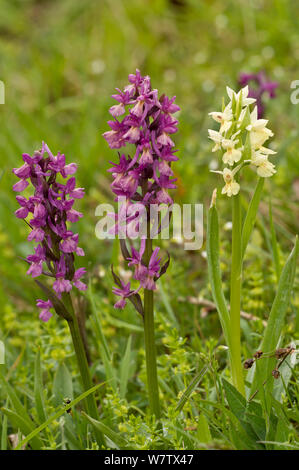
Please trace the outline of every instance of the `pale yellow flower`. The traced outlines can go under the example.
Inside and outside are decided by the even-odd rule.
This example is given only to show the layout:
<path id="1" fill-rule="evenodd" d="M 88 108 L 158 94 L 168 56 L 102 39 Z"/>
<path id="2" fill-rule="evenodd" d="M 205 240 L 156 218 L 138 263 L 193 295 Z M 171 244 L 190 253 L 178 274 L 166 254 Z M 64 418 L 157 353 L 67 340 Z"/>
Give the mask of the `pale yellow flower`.
<path id="1" fill-rule="evenodd" d="M 253 149 L 259 149 L 264 143 L 268 139 L 274 135 L 272 131 L 266 127 L 268 120 L 262 119 L 258 119 L 257 111 L 257 107 L 255 107 L 251 114 L 251 124 L 245 128 L 250 132 L 250 139 L 251 145 Z"/>
<path id="2" fill-rule="evenodd" d="M 275 166 L 268 160 L 268 156 L 266 153 L 270 154 L 271 153 L 276 153 L 270 150 L 271 149 L 262 148 L 264 152 L 264 153 L 260 151 L 253 152 L 251 163 L 255 166 L 257 167 L 257 174 L 261 177 L 271 177 L 275 172 L 276 174 Z"/>
<path id="3" fill-rule="evenodd" d="M 242 151 L 243 147 L 237 148 L 236 150 L 235 146 L 238 144 L 239 140 L 233 140 L 233 138 L 229 139 L 223 139 L 221 144 L 222 146 L 226 151 L 223 155 L 222 159 L 224 163 L 233 166 L 235 162 L 237 162 L 241 159 L 242 155 Z"/>
<path id="4" fill-rule="evenodd" d="M 209 137 L 215 144 L 214 148 L 213 146 L 212 152 L 214 152 L 221 148 L 221 143 L 223 139 L 223 137 L 221 133 L 214 130 L 208 129 Z"/>
<path id="5" fill-rule="evenodd" d="M 234 176 L 236 172 L 231 170 L 225 167 L 222 173 L 225 182 L 225 186 L 222 189 L 222 194 L 227 194 L 228 197 L 231 197 L 232 195 L 236 195 L 239 193 L 240 187 L 239 183 L 235 182 Z"/>
<path id="6" fill-rule="evenodd" d="M 235 97 L 236 102 L 240 102 L 238 101 L 241 100 L 241 108 L 242 108 L 251 104 L 255 102 L 256 100 L 253 98 L 248 98 L 249 89 L 247 85 L 246 87 L 243 88 L 237 93 L 229 87 L 226 87 L 227 93 L 231 101 L 233 100 L 233 97 Z"/>
<path id="7" fill-rule="evenodd" d="M 220 123 L 220 127 L 219 132 L 221 133 L 225 133 L 230 128 L 232 123 L 233 115 L 231 107 L 231 106 L 230 102 L 225 108 L 223 112 L 210 112 L 209 114 L 216 122 Z"/>

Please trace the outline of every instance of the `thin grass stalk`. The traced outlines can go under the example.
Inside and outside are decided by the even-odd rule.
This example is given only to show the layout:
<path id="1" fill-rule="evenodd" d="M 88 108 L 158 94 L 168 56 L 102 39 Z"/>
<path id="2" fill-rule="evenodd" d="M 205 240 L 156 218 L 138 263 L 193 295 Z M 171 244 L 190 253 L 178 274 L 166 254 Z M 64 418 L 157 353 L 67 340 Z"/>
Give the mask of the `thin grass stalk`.
<path id="1" fill-rule="evenodd" d="M 91 376 L 87 358 L 81 334 L 77 317 L 74 310 L 70 294 L 68 293 L 63 295 L 63 299 L 67 306 L 68 311 L 71 315 L 71 318 L 67 320 L 72 339 L 73 344 L 79 369 L 84 392 L 90 390 L 94 385 Z M 99 420 L 99 414 L 95 398 L 92 393 L 85 398 L 85 405 L 87 413 L 94 419 Z M 104 440 L 103 435 L 99 431 L 95 431 L 97 441 L 99 445 L 104 444 Z"/>
<path id="2" fill-rule="evenodd" d="M 241 247 L 241 225 L 242 227 L 241 213 L 240 194 L 238 194 L 233 197 L 232 204 L 232 253 L 231 272 L 230 295 L 230 328 L 229 332 L 230 336 L 231 358 L 232 377 L 234 385 L 241 394 L 245 395 L 245 389 L 243 375 L 243 371 L 241 359 L 241 336 L 240 323 L 241 301 L 242 264 Z"/>

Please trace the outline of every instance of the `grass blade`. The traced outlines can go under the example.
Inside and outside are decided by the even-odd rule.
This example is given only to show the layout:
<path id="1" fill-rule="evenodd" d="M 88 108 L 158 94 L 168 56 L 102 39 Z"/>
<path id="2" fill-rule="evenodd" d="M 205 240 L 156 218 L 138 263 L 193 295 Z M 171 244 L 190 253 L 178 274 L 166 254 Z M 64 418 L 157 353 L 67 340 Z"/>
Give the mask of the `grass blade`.
<path id="1" fill-rule="evenodd" d="M 218 213 L 216 207 L 216 190 L 214 190 L 211 206 L 208 213 L 207 240 L 207 253 L 209 277 L 213 298 L 216 305 L 222 328 L 227 345 L 229 346 L 229 326 L 230 322 L 229 313 L 223 291 L 222 286 L 222 280 L 219 257 L 219 230 Z"/>
<path id="2" fill-rule="evenodd" d="M 33 427 L 29 425 L 26 419 L 25 419 L 14 411 L 10 410 L 6 408 L 1 408 L 2 413 L 7 416 L 9 420 L 13 425 L 15 428 L 20 429 L 21 433 L 25 435 L 31 432 Z M 43 445 L 43 443 L 41 439 L 35 436 L 34 435 L 31 442 L 31 446 L 33 450 L 40 450 Z"/>
<path id="3" fill-rule="evenodd" d="M 24 421 L 26 421 L 27 425 L 32 429 L 34 428 L 34 424 L 30 418 L 25 408 L 22 404 L 17 395 L 15 391 L 10 385 L 2 374 L 2 367 L 4 366 L 0 366 L 0 381 L 8 396 L 17 415 L 21 416 Z"/>
<path id="4" fill-rule="evenodd" d="M 164 283 L 161 278 L 159 282 L 160 294 L 166 310 L 169 316 L 169 317 L 172 321 L 173 325 L 177 328 L 179 327 L 178 322 L 175 315 L 170 302 L 169 299 L 169 298 L 165 290 L 164 289 Z"/>
<path id="5" fill-rule="evenodd" d="M 65 363 L 61 363 L 58 368 L 55 375 L 53 383 L 53 394 L 54 404 L 56 407 L 63 403 L 63 400 L 67 398 L 68 399 L 72 400 L 73 396 L 73 390 L 72 377 Z M 45 420 L 41 421 L 44 422 Z"/>
<path id="6" fill-rule="evenodd" d="M 212 439 L 212 438 L 208 422 L 204 414 L 202 413 L 201 413 L 198 420 L 198 425 L 197 434 L 198 438 L 201 443 L 209 443 Z"/>
<path id="7" fill-rule="evenodd" d="M 131 355 L 131 350 L 132 336 L 130 336 L 128 340 L 125 352 L 120 368 L 120 398 L 125 398 L 127 390 L 127 386 L 128 382 L 130 369 Z"/>
<path id="8" fill-rule="evenodd" d="M 280 260 L 279 251 L 279 247 L 277 241 L 275 229 L 273 221 L 272 212 L 272 208 L 271 199 L 269 202 L 269 217 L 270 221 L 271 239 L 271 245 L 273 258 L 275 269 L 276 274 L 277 282 L 279 282 L 279 280 L 281 272 Z"/>
<path id="9" fill-rule="evenodd" d="M 2 420 L 1 431 L 1 444 L 0 450 L 7 450 L 7 415 L 4 415 Z M 6 405 L 7 407 L 7 403 L 6 401 Z"/>
<path id="10" fill-rule="evenodd" d="M 116 389 L 116 381 L 115 372 L 112 361 L 112 356 L 110 352 L 109 347 L 102 329 L 101 322 L 98 316 L 97 308 L 95 299 L 94 295 L 92 291 L 91 283 L 89 283 L 87 294 L 90 302 L 92 314 L 90 320 L 97 339 L 99 343 L 98 348 L 100 354 L 102 358 L 106 374 L 106 378 L 109 382 L 115 392 Z"/>
<path id="11" fill-rule="evenodd" d="M 246 407 L 247 403 L 245 399 L 242 394 L 240 394 L 236 388 L 231 384 L 223 378 L 222 381 L 223 386 L 228 404 L 230 409 L 233 413 L 238 419 L 239 420 L 243 419 L 246 411 Z"/>
<path id="12" fill-rule="evenodd" d="M 18 445 L 15 450 L 19 450 L 48 426 L 69 410 L 74 406 L 91 394 L 95 392 L 98 388 L 104 385 L 104 382 L 91 388 L 83 393 L 73 400 L 68 404 L 63 407 L 58 411 L 52 415 L 42 424 L 27 435 L 26 438 L 21 441 Z"/>
<path id="13" fill-rule="evenodd" d="M 296 237 L 296 241 L 294 247 L 287 260 L 283 269 L 280 277 L 276 295 L 270 312 L 267 325 L 262 343 L 260 349 L 264 352 L 269 352 L 276 349 L 283 329 L 285 316 L 288 308 L 295 276 L 296 264 L 299 248 L 298 237 Z M 261 372 L 261 381 L 265 381 L 272 371 L 275 358 L 263 358 L 263 369 Z M 268 381 L 267 387 L 273 387 L 273 381 Z M 256 381 L 254 381 L 254 388 L 256 385 Z"/>
<path id="14" fill-rule="evenodd" d="M 107 426 L 99 421 L 96 420 L 87 415 L 85 412 L 82 412 L 83 416 L 90 422 L 95 429 L 99 431 L 105 435 L 120 449 L 126 448 L 128 443 L 125 439 L 121 437 L 119 433 L 117 433 Z"/>
<path id="15" fill-rule="evenodd" d="M 95 326 L 97 335 L 103 348 L 105 352 L 106 357 L 108 361 L 111 361 L 111 354 L 109 350 L 108 344 L 102 329 L 101 323 L 98 317 L 96 304 L 93 292 L 92 293 L 92 288 L 91 283 L 89 283 L 87 293 L 88 298 L 90 302 L 92 313 L 92 318 L 94 325 Z"/>
<path id="16" fill-rule="evenodd" d="M 43 393 L 42 372 L 41 367 L 40 354 L 40 350 L 38 350 L 36 357 L 35 363 L 34 382 L 34 387 L 35 403 L 36 409 L 40 423 L 44 422 L 47 418 L 45 409 Z"/>
<path id="17" fill-rule="evenodd" d="M 176 407 L 176 411 L 179 412 L 182 410 L 192 393 L 199 384 L 206 373 L 208 369 L 208 366 L 204 366 L 201 370 L 192 380 L 184 392 L 179 401 L 179 402 Z"/>

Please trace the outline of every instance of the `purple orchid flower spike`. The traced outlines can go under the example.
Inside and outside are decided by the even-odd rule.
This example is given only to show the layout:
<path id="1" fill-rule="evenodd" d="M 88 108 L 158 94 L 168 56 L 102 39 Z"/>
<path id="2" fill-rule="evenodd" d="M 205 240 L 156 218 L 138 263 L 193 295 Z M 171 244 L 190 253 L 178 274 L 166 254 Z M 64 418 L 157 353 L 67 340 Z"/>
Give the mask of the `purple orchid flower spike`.
<path id="1" fill-rule="evenodd" d="M 52 316 L 51 310 L 55 309 L 56 313 L 67 321 L 73 342 L 84 391 L 90 390 L 93 385 L 87 358 L 88 350 L 84 332 L 82 328 L 82 322 L 79 324 L 70 293 L 74 287 L 81 291 L 86 290 L 86 285 L 80 280 L 86 272 L 84 268 L 75 269 L 75 255 L 84 257 L 84 250 L 78 246 L 79 236 L 68 228 L 68 224 L 75 222 L 84 215 L 72 208 L 76 199 L 81 199 L 84 195 L 84 188 L 76 188 L 76 179 L 73 175 L 77 169 L 77 165 L 73 163 L 67 164 L 64 154 L 58 153 L 55 157 L 44 142 L 42 148 L 34 153 L 33 157 L 27 154 L 23 154 L 24 164 L 19 168 L 14 168 L 13 173 L 20 179 L 13 187 L 14 191 L 21 192 L 31 184 L 34 193 L 28 199 L 20 194 L 16 198 L 20 208 L 15 212 L 16 218 L 25 219 L 31 231 L 27 239 L 36 243 L 33 254 L 27 256 L 26 261 L 30 265 L 27 274 L 31 275 L 44 293 L 48 296 L 48 300 L 37 299 L 37 306 L 40 310 L 39 318 L 46 323 Z M 100 419 L 94 395 L 86 396 L 85 403 L 86 413 L 96 420 Z M 54 281 L 51 288 L 37 279 L 42 274 L 50 277 Z M 100 431 L 95 431 L 95 436 L 100 449 L 104 445 L 104 437 Z M 43 270 L 47 266 L 48 271 Z"/>
<path id="2" fill-rule="evenodd" d="M 73 163 L 67 165 L 64 154 L 59 153 L 54 157 L 47 144 L 43 143 L 41 149 L 34 152 L 33 158 L 27 154 L 23 154 L 24 164 L 19 168 L 14 168 L 13 173 L 21 180 L 13 186 L 13 190 L 19 192 L 32 185 L 34 192 L 28 199 L 20 194 L 16 198 L 21 207 L 15 212 L 16 218 L 27 219 L 27 223 L 31 230 L 27 239 L 36 243 L 33 254 L 27 256 L 26 261 L 30 264 L 27 274 L 35 278 L 46 273 L 44 266 L 48 266 L 48 274 L 54 279 L 53 290 L 59 299 L 63 293 L 70 292 L 74 286 L 80 290 L 86 290 L 86 285 L 79 279 L 86 273 L 83 267 L 75 272 L 74 263 L 74 255 L 84 256 L 84 252 L 78 245 L 78 235 L 68 229 L 67 222 L 75 223 L 84 215 L 73 208 L 74 201 L 84 196 L 84 188 L 76 188 L 76 180 L 74 176 L 68 177 L 76 172 L 77 165 Z M 50 318 L 49 309 L 53 308 L 53 304 L 49 299 L 46 307 L 39 301 L 38 307 L 43 308 L 40 318 L 45 322 Z M 58 178 L 67 179 L 64 185 Z"/>
<path id="3" fill-rule="evenodd" d="M 248 97 L 256 99 L 256 103 L 258 110 L 258 117 L 259 119 L 263 117 L 265 110 L 265 104 L 263 100 L 263 95 L 268 94 L 269 98 L 272 99 L 276 97 L 275 90 L 279 86 L 277 82 L 272 82 L 268 80 L 264 71 L 261 71 L 257 73 L 241 73 L 239 79 L 239 84 L 243 87 L 249 84 L 249 92 Z M 254 86 L 250 86 L 251 82 Z"/>
<path id="4" fill-rule="evenodd" d="M 170 98 L 164 95 L 159 100 L 157 90 L 152 90 L 149 77 L 142 77 L 138 69 L 135 74 L 128 75 L 130 84 L 123 91 L 119 90 L 119 94 L 112 96 L 117 101 L 121 101 L 124 106 L 129 108 L 122 120 L 107 121 L 112 131 L 105 132 L 103 136 L 111 148 L 121 148 L 132 142 L 136 147 L 136 152 L 133 159 L 127 158 L 123 153 L 120 157 L 119 163 L 112 163 L 113 167 L 109 169 L 114 179 L 111 188 L 117 197 L 124 196 L 131 199 L 138 194 L 138 189 L 147 179 L 149 187 L 155 165 L 160 175 L 172 176 L 173 172 L 170 168 L 171 162 L 177 160 L 173 150 L 174 144 L 170 136 L 177 131 L 177 121 L 172 115 L 181 109 L 174 102 L 176 97 Z M 129 93 L 130 98 L 122 99 L 125 93 Z M 151 194 L 152 203 L 155 199 L 155 195 Z M 162 185 L 160 189 L 166 188 Z M 170 189 L 175 188 L 171 185 Z"/>
<path id="5" fill-rule="evenodd" d="M 158 247 L 153 250 L 151 236 L 153 232 L 152 228 L 159 232 L 159 228 L 151 227 L 156 222 L 151 214 L 152 205 L 161 204 L 172 205 L 173 201 L 168 191 L 176 188 L 174 174 L 170 164 L 178 159 L 175 155 L 173 136 L 177 131 L 178 122 L 172 115 L 181 109 L 175 104 L 175 97 L 171 98 L 163 95 L 159 98 L 157 89 L 152 89 L 150 77 L 141 75 L 140 71 L 136 69 L 136 74 L 129 74 L 129 85 L 113 97 L 119 104 L 110 108 L 110 113 L 115 117 L 115 121 L 107 121 L 111 130 L 104 133 L 103 136 L 111 149 L 125 147 L 129 144 L 135 145 L 135 150 L 133 158 L 119 154 L 119 163 L 112 163 L 113 167 L 108 170 L 112 174 L 113 180 L 111 188 L 118 202 L 123 198 L 118 216 L 114 217 L 117 229 L 117 233 L 122 235 L 120 242 L 122 254 L 129 267 L 134 269 L 133 282 L 138 281 L 140 286 L 135 290 L 131 290 L 130 282 L 126 284 L 112 271 L 113 277 L 118 286 L 113 288 L 113 293 L 121 298 L 113 305 L 120 310 L 126 306 L 126 299 L 130 300 L 138 312 L 142 314 L 144 321 L 148 385 L 150 393 L 150 409 L 159 419 L 160 411 L 155 352 L 154 334 L 153 293 L 157 288 L 156 282 L 167 270 L 169 263 L 169 259 L 161 266 Z M 128 250 L 124 237 L 134 239 L 134 228 L 142 228 L 145 214 L 146 236 L 141 237 L 139 250 L 133 246 Z M 142 287 L 144 294 L 144 302 L 138 293 Z M 118 119 L 122 115 L 122 120 Z"/>
<path id="6" fill-rule="evenodd" d="M 129 84 L 123 90 L 117 89 L 118 93 L 111 96 L 119 103 L 109 109 L 115 121 L 108 121 L 111 131 L 105 132 L 103 136 L 111 148 L 118 148 L 135 143 L 136 151 L 133 158 L 128 157 L 124 154 L 119 154 L 119 163 L 113 163 L 109 171 L 113 177 L 111 188 L 116 196 L 116 200 L 121 197 L 125 199 L 119 214 L 115 219 L 114 233 L 130 236 L 132 232 L 130 223 L 135 230 L 138 224 L 142 211 L 136 211 L 134 217 L 128 213 L 136 203 L 143 205 L 148 213 L 151 204 L 164 204 L 171 205 L 173 201 L 167 190 L 176 188 L 171 163 L 179 159 L 175 156 L 174 143 L 170 136 L 177 132 L 178 121 L 172 115 L 181 109 L 175 103 L 175 97 L 170 98 L 165 95 L 158 98 L 158 91 L 151 88 L 151 82 L 148 76 L 143 77 L 138 69 L 135 74 L 129 74 Z M 152 291 L 156 289 L 157 274 L 160 269 L 159 264 L 161 260 L 156 258 L 157 248 L 153 254 L 154 258 L 145 263 L 144 258 L 146 240 L 142 239 L 139 251 L 133 246 L 131 255 L 127 259 L 129 267 L 134 267 L 134 279 L 140 282 L 141 286 Z M 125 306 L 124 302 L 119 301 L 118 306 Z M 127 226 L 125 231 L 123 225 Z M 118 119 L 123 116 L 122 120 Z"/>

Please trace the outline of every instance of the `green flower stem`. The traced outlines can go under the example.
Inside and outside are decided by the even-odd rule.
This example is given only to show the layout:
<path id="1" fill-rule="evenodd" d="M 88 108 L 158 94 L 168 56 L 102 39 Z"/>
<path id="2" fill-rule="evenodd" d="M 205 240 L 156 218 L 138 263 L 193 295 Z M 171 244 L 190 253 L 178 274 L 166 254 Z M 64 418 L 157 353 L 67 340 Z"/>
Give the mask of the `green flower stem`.
<path id="1" fill-rule="evenodd" d="M 153 291 L 145 289 L 144 292 L 144 324 L 145 346 L 146 359 L 147 381 L 149 400 L 150 410 L 156 417 L 158 420 L 160 417 L 160 411 L 159 394 L 157 374 L 156 353 L 155 339 L 154 320 L 153 297 Z M 148 229 L 148 234 L 144 256 L 145 265 L 148 265 L 152 252 L 152 242 Z"/>
<path id="2" fill-rule="evenodd" d="M 79 368 L 81 378 L 84 391 L 87 391 L 94 386 L 92 380 L 84 346 L 78 322 L 73 306 L 70 294 L 63 294 L 63 301 L 67 309 L 71 316 L 71 318 L 67 320 L 71 335 Z M 92 394 L 86 397 L 85 401 L 85 405 L 87 413 L 94 419 L 99 420 L 99 415 L 94 395 Z M 105 443 L 104 442 L 103 434 L 96 430 L 96 437 L 97 441 L 100 446 Z"/>
<path id="3" fill-rule="evenodd" d="M 241 394 L 245 395 L 245 391 L 241 358 L 241 344 L 240 339 L 241 335 L 240 324 L 241 297 L 242 267 L 242 259 L 241 252 L 242 248 L 241 241 L 241 227 L 242 223 L 241 216 L 240 194 L 233 196 L 232 201 L 233 206 L 232 211 L 232 251 L 231 274 L 230 297 L 230 327 L 229 331 L 231 351 L 231 363 L 233 383 L 234 385 Z"/>

